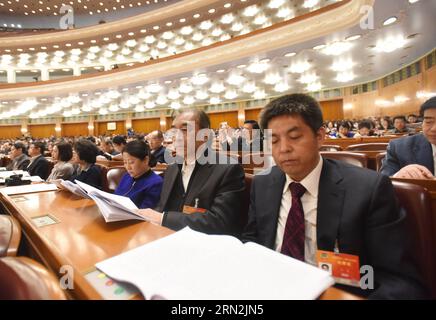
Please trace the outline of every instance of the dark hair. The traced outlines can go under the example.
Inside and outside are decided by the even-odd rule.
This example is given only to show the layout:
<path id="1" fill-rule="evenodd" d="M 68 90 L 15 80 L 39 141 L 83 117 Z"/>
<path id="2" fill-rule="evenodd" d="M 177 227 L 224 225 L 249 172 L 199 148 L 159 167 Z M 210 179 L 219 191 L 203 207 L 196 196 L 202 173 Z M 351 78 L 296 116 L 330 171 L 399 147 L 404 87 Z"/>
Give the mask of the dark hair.
<path id="1" fill-rule="evenodd" d="M 346 128 L 349 132 L 351 129 L 351 127 L 349 122 L 348 121 L 344 121 L 339 124 L 339 128 L 341 127 Z"/>
<path id="2" fill-rule="evenodd" d="M 401 115 L 399 116 L 395 116 L 393 119 L 393 123 L 395 123 L 395 120 L 400 119 L 404 122 L 406 123 L 407 121 L 405 116 Z"/>
<path id="3" fill-rule="evenodd" d="M 303 94 L 292 94 L 283 96 L 272 101 L 265 106 L 261 114 L 260 119 L 261 126 L 263 130 L 268 129 L 268 124 L 273 118 L 284 115 L 297 115 L 301 116 L 303 120 L 312 130 L 316 134 L 323 124 L 323 118 L 321 109 L 318 102 L 310 96 Z"/>
<path id="4" fill-rule="evenodd" d="M 372 129 L 372 125 L 370 121 L 365 120 L 361 121 L 358 125 L 358 128 L 359 130 L 363 128 L 368 128 L 370 130 Z"/>
<path id="5" fill-rule="evenodd" d="M 96 145 L 90 141 L 86 139 L 80 139 L 74 144 L 74 149 L 78 156 L 80 160 L 82 160 L 88 163 L 92 163 L 92 164 L 96 162 L 96 158 L 99 152 L 99 151 Z"/>
<path id="6" fill-rule="evenodd" d="M 91 136 L 89 136 L 85 138 L 87 139 L 85 140 L 88 140 L 95 144 L 96 142 L 96 141 L 95 137 Z"/>
<path id="7" fill-rule="evenodd" d="M 417 118 L 418 116 L 414 114 L 410 114 L 406 117 L 413 117 Z M 435 107 L 436 107 L 436 106 L 435 105 Z"/>
<path id="8" fill-rule="evenodd" d="M 72 152 L 72 145 L 66 142 L 60 142 L 54 145 L 58 148 L 59 156 L 59 160 L 66 162 L 70 161 L 72 157 L 73 153 Z"/>
<path id="9" fill-rule="evenodd" d="M 21 149 L 24 154 L 26 153 L 27 149 L 24 143 L 17 141 L 19 142 L 15 142 L 13 145 L 15 149 Z"/>
<path id="10" fill-rule="evenodd" d="M 132 156 L 141 160 L 142 162 L 147 156 L 149 159 L 149 166 L 153 168 L 156 164 L 155 158 L 151 155 L 149 146 L 145 141 L 141 140 L 133 140 L 126 144 L 122 152 L 125 153 L 125 152 Z"/>
<path id="11" fill-rule="evenodd" d="M 245 119 L 244 124 L 251 124 L 253 129 L 260 129 L 260 127 L 257 121 L 253 120 L 246 120 Z"/>
<path id="12" fill-rule="evenodd" d="M 428 109 L 436 108 L 436 96 L 435 96 L 426 101 L 420 108 L 420 116 L 423 117 L 425 111 Z"/>
<path id="13" fill-rule="evenodd" d="M 35 148 L 39 148 L 40 152 L 40 154 L 44 154 L 44 152 L 46 148 L 45 143 L 40 141 L 35 141 L 37 142 L 32 142 L 31 145 L 33 144 Z"/>
<path id="14" fill-rule="evenodd" d="M 122 145 L 126 145 L 126 140 L 124 136 L 118 135 L 116 136 L 112 139 L 113 144 Z"/>

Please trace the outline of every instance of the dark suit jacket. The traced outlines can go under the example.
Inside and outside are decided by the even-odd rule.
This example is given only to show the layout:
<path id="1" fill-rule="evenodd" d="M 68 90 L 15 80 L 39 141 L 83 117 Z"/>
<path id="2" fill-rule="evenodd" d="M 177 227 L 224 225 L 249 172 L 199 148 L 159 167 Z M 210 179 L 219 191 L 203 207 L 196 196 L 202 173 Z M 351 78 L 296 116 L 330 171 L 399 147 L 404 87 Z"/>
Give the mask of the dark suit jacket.
<path id="1" fill-rule="evenodd" d="M 387 149 L 387 153 L 382 165 L 381 173 L 388 176 L 392 176 L 402 168 L 411 164 L 417 164 L 427 167 L 434 175 L 434 163 L 431 144 L 423 134 L 416 135 L 392 140 L 391 140 Z"/>
<path id="2" fill-rule="evenodd" d="M 389 178 L 367 169 L 363 169 L 333 160 L 324 159 L 320 180 L 317 211 L 317 246 L 319 250 L 333 251 L 337 240 L 339 252 L 360 256 L 360 266 L 369 265 L 374 268 L 375 284 L 375 290 L 358 290 L 358 294 L 366 295 L 371 294 L 371 298 L 380 299 L 405 299 L 425 297 L 425 290 L 422 286 L 413 263 L 410 262 L 407 241 L 403 230 L 405 219 L 404 211 L 400 210 L 397 204 L 392 185 Z M 273 167 L 269 175 L 257 175 L 254 179 L 251 191 L 251 200 L 249 212 L 249 220 L 243 235 L 243 240 L 256 242 L 269 248 L 274 249 L 282 193 L 286 179 L 285 174 L 277 167 Z"/>
<path id="3" fill-rule="evenodd" d="M 166 148 L 163 146 L 162 146 L 158 149 L 152 154 L 156 162 L 162 163 L 166 163 L 165 158 Z"/>
<path id="4" fill-rule="evenodd" d="M 28 166 L 26 170 L 28 171 L 31 176 L 40 176 L 42 180 L 43 179 L 46 180 L 50 173 L 49 170 L 49 163 L 46 158 L 42 155 L 40 155 Z"/>
<path id="5" fill-rule="evenodd" d="M 73 183 L 76 179 L 80 181 L 90 185 L 101 190 L 103 186 L 102 183 L 102 175 L 100 167 L 95 164 L 93 164 L 85 171 L 80 171 L 75 173 L 70 179 Z"/>
<path id="6" fill-rule="evenodd" d="M 30 160 L 26 154 L 23 154 L 16 158 L 6 167 L 8 171 L 15 170 L 26 170 L 30 162 Z"/>
<path id="7" fill-rule="evenodd" d="M 165 173 L 162 191 L 159 203 L 155 209 L 160 212 L 165 212 L 162 225 L 175 230 L 179 230 L 187 226 L 192 229 L 210 234 L 228 234 L 239 236 L 242 228 L 240 224 L 240 216 L 241 200 L 244 189 L 244 172 L 242 167 L 238 164 L 201 164 L 197 163 L 190 180 L 187 192 L 184 192 L 183 187 L 179 187 L 181 179 L 180 165 L 176 164 L 169 165 Z M 198 198 L 198 207 L 207 210 L 203 213 L 197 212 L 189 214 L 182 213 L 183 204 L 194 207 L 196 198 Z M 179 211 L 167 211 L 172 202 L 172 198 L 180 196 L 182 201 Z M 234 160 L 220 156 L 220 160 L 229 163 Z"/>

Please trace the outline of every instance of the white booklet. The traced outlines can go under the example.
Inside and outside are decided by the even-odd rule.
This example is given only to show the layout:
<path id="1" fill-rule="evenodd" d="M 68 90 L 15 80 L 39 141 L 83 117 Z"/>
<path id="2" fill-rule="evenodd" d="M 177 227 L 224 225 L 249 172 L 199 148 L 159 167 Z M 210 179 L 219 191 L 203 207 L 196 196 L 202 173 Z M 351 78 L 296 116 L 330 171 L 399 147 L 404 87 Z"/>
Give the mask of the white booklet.
<path id="1" fill-rule="evenodd" d="M 69 181 L 62 181 L 61 184 L 73 193 L 86 198 L 94 200 L 106 222 L 112 222 L 136 219 L 134 220 L 142 220 L 146 221 L 146 218 L 137 213 L 138 207 L 133 203 L 129 197 L 120 196 L 105 192 L 75 179 L 76 184 Z"/>
<path id="2" fill-rule="evenodd" d="M 111 278 L 132 284 L 138 288 L 146 299 L 198 300 L 297 300 L 316 299 L 328 288 L 334 284 L 334 280 L 329 273 L 313 266 L 279 253 L 257 244 L 249 242 L 244 244 L 234 237 L 222 235 L 208 235 L 194 231 L 186 227 L 180 231 L 101 262 L 97 263 L 96 267 Z"/>
<path id="3" fill-rule="evenodd" d="M 7 187 L 0 189 L 0 193 L 1 192 L 7 195 L 16 195 L 21 194 L 32 193 L 50 191 L 56 191 L 57 189 L 56 185 L 52 184 L 42 183 L 37 183 L 39 184 L 34 184 L 15 186 Z"/>

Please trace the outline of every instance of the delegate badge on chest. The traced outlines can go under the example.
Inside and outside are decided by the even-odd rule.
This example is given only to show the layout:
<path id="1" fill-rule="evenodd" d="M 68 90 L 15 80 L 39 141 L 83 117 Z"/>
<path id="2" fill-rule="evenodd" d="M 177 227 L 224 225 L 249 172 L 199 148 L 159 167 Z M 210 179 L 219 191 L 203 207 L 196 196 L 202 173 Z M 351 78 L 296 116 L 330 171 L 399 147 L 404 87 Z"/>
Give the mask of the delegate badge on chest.
<path id="1" fill-rule="evenodd" d="M 318 267 L 330 273 L 334 278 L 337 283 L 356 287 L 360 287 L 360 270 L 359 257 L 354 255 L 318 250 L 317 253 L 317 259 Z"/>
<path id="2" fill-rule="evenodd" d="M 198 213 L 205 213 L 206 211 L 206 209 L 200 208 L 184 205 L 183 208 L 183 213 L 187 214 Z"/>

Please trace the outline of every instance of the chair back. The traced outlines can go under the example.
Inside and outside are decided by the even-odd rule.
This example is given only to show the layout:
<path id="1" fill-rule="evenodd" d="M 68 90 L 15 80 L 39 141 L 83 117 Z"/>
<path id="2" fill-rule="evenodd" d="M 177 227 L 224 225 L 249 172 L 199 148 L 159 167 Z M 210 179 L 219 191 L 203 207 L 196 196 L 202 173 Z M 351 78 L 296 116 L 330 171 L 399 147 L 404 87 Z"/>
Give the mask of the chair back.
<path id="1" fill-rule="evenodd" d="M 411 249 L 424 282 L 430 290 L 433 298 L 436 298 L 436 258 L 435 254 L 436 250 L 436 230 L 433 230 L 435 225 L 432 220 L 436 218 L 432 216 L 431 200 L 429 192 L 424 187 L 414 184 L 396 181 L 392 181 L 396 195 L 399 201 L 400 206 L 405 209 L 407 215 L 406 219 L 407 229 L 409 233 L 411 242 Z"/>
<path id="2" fill-rule="evenodd" d="M 108 187 L 108 182 L 107 177 L 108 167 L 105 166 L 98 163 L 94 164 L 96 165 L 100 168 L 101 172 L 102 184 L 102 190 L 106 192 L 108 192 L 110 191 Z"/>
<path id="3" fill-rule="evenodd" d="M 126 170 L 123 165 L 123 167 L 113 167 L 108 169 L 107 174 L 107 178 L 108 188 L 110 192 L 114 192 L 121 180 L 121 179 L 127 171 Z"/>
<path id="4" fill-rule="evenodd" d="M 63 290 L 61 289 L 59 280 L 43 266 L 30 258 L 24 257 L 5 257 L 0 259 L 0 300 L 65 300 L 66 296 Z"/>
<path id="5" fill-rule="evenodd" d="M 344 151 L 334 152 L 330 152 L 322 151 L 320 153 L 323 158 L 338 160 L 343 161 L 349 164 L 357 166 L 363 168 L 367 168 L 368 166 L 368 159 L 366 155 L 361 153 L 349 152 Z"/>
<path id="6" fill-rule="evenodd" d="M 347 147 L 346 147 L 345 151 L 355 152 L 356 151 L 379 151 L 381 152 L 386 151 L 388 144 L 389 143 L 364 143 L 362 144 L 358 144 L 350 145 Z"/>
<path id="7" fill-rule="evenodd" d="M 334 152 L 337 151 L 342 151 L 342 148 L 338 145 L 322 145 L 319 150 L 322 151 Z"/>
<path id="8" fill-rule="evenodd" d="M 386 156 L 387 152 L 381 152 L 376 155 L 376 168 L 377 172 L 380 172 L 382 165 L 382 163 Z"/>
<path id="9" fill-rule="evenodd" d="M 0 214 L 0 257 L 11 256 L 16 256 L 20 244 L 21 236 L 21 227 L 18 221 L 12 216 Z"/>

